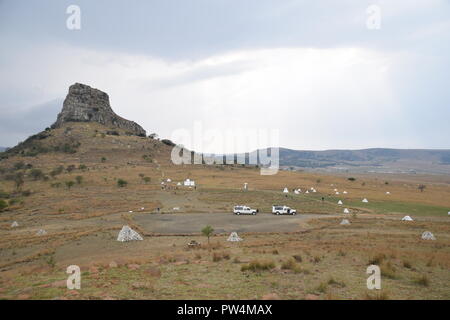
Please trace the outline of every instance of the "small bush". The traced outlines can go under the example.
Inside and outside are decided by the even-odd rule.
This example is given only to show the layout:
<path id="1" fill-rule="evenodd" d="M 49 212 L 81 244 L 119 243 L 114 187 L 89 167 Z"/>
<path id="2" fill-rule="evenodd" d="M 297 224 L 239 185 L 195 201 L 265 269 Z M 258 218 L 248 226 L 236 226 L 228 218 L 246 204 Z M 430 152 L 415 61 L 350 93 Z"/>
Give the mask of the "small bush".
<path id="1" fill-rule="evenodd" d="M 83 177 L 81 176 L 76 176 L 75 180 L 76 179 L 77 184 L 81 184 L 83 181 Z"/>
<path id="2" fill-rule="evenodd" d="M 44 175 L 45 174 L 41 171 L 43 170 L 37 169 L 35 168 L 30 171 L 30 175 L 33 179 L 33 180 L 37 181 L 35 180 L 43 179 Z"/>
<path id="3" fill-rule="evenodd" d="M 429 278 L 425 275 L 423 275 L 413 281 L 417 284 L 420 285 L 427 287 L 428 287 L 430 283 Z"/>
<path id="4" fill-rule="evenodd" d="M 248 264 L 244 265 L 241 267 L 241 271 L 251 271 L 255 272 L 260 271 L 266 271 L 275 268 L 275 266 L 274 262 L 270 261 L 265 261 L 261 262 L 257 260 L 253 260 Z"/>
<path id="5" fill-rule="evenodd" d="M 377 253 L 377 254 L 369 258 L 368 265 L 379 265 L 386 259 L 386 255 L 383 253 Z"/>
<path id="6" fill-rule="evenodd" d="M 396 279 L 398 278 L 395 267 L 389 262 L 385 263 L 383 263 L 380 267 L 381 275 L 384 277 L 391 279 Z"/>
<path id="7" fill-rule="evenodd" d="M 8 203 L 4 200 L 1 199 L 0 202 L 0 211 L 1 211 L 8 207 Z"/>
<path id="8" fill-rule="evenodd" d="M 295 260 L 295 261 L 300 263 L 301 261 L 302 263 L 302 257 L 299 255 L 293 255 L 293 257 Z"/>
<path id="9" fill-rule="evenodd" d="M 406 268 L 410 269 L 412 266 L 410 262 L 406 260 L 403 261 L 403 266 Z"/>
<path id="10" fill-rule="evenodd" d="M 122 179 L 118 179 L 117 182 L 118 187 L 125 187 L 128 183 L 126 180 Z"/>
<path id="11" fill-rule="evenodd" d="M 72 187 L 76 184 L 75 183 L 74 181 L 66 181 L 65 184 L 68 189 L 72 189 L 70 188 Z"/>
<path id="12" fill-rule="evenodd" d="M 349 177 L 348 180 L 350 181 L 354 181 L 357 179 L 353 177 Z"/>

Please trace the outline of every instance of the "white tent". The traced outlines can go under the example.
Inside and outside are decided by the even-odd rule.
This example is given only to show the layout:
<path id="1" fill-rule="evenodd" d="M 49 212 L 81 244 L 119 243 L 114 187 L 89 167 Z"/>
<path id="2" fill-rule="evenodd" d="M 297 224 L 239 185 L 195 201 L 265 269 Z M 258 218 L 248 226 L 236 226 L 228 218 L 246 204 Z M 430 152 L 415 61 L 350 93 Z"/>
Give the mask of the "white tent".
<path id="1" fill-rule="evenodd" d="M 242 241 L 243 239 L 239 237 L 237 233 L 236 232 L 232 232 L 228 238 L 227 241 L 235 242 Z"/>
<path id="2" fill-rule="evenodd" d="M 342 205 L 343 203 L 340 199 L 338 202 L 338 205 Z"/>
<path id="3" fill-rule="evenodd" d="M 340 223 L 340 225 L 349 225 L 350 224 L 349 220 L 345 219 L 343 219 Z"/>
<path id="4" fill-rule="evenodd" d="M 334 191 L 337 192 L 339 190 L 335 188 Z"/>
<path id="5" fill-rule="evenodd" d="M 347 191 L 343 191 L 343 194 L 347 194 L 348 192 Z"/>
<path id="6" fill-rule="evenodd" d="M 283 191 L 283 193 L 288 193 L 289 192 L 287 187 L 285 187 Z"/>
<path id="7" fill-rule="evenodd" d="M 409 216 L 407 216 L 409 215 L 405 216 L 400 220 L 405 221 L 413 221 L 413 219 Z"/>
<path id="8" fill-rule="evenodd" d="M 450 211 L 449 210 L 448 215 L 450 215 Z"/>
<path id="9" fill-rule="evenodd" d="M 312 191 L 315 189 L 312 187 L 309 189 Z"/>
<path id="10" fill-rule="evenodd" d="M 436 239 L 432 233 L 428 231 L 424 231 L 426 232 L 423 232 L 422 237 L 422 239 L 427 240 L 436 240 Z"/>
<path id="11" fill-rule="evenodd" d="M 388 191 L 387 190 L 386 195 L 389 195 L 391 193 Z"/>
<path id="12" fill-rule="evenodd" d="M 317 192 L 316 189 L 313 189 L 312 192 L 315 193 Z"/>
<path id="13" fill-rule="evenodd" d="M 347 214 L 350 213 L 348 209 L 349 208 L 345 208 L 343 212 Z"/>
<path id="14" fill-rule="evenodd" d="M 164 182 L 161 182 L 161 185 L 164 185 Z"/>
<path id="15" fill-rule="evenodd" d="M 171 182 L 171 179 L 169 178 L 165 181 L 170 182 Z"/>
<path id="16" fill-rule="evenodd" d="M 305 193 L 309 193 L 309 191 L 307 189 Z"/>
<path id="17" fill-rule="evenodd" d="M 195 182 L 194 180 L 186 179 L 184 182 L 184 186 L 195 186 Z"/>
<path id="18" fill-rule="evenodd" d="M 11 228 L 18 227 L 19 227 L 19 223 L 18 225 L 17 221 L 15 221 L 11 224 Z"/>
<path id="19" fill-rule="evenodd" d="M 36 234 L 38 236 L 46 235 L 47 233 L 45 230 L 41 229 L 39 229 Z"/>
<path id="20" fill-rule="evenodd" d="M 181 186 L 182 185 L 180 181 L 179 183 L 178 181 L 177 186 Z"/>
<path id="21" fill-rule="evenodd" d="M 341 193 L 337 192 L 334 194 L 338 195 Z"/>
<path id="22" fill-rule="evenodd" d="M 123 242 L 128 241 L 139 240 L 143 240 L 143 239 L 137 232 L 133 230 L 128 226 L 123 226 L 121 230 L 118 235 L 117 241 Z"/>
<path id="23" fill-rule="evenodd" d="M 144 207 L 141 207 L 140 211 L 141 209 L 141 211 L 145 209 Z"/>
<path id="24" fill-rule="evenodd" d="M 248 190 L 248 183 L 244 183 L 244 190 Z"/>
<path id="25" fill-rule="evenodd" d="M 368 201 L 365 197 L 362 201 L 362 202 L 367 203 L 368 203 Z"/>
<path id="26" fill-rule="evenodd" d="M 300 193 L 297 189 L 295 190 L 294 191 L 295 194 L 299 194 Z"/>

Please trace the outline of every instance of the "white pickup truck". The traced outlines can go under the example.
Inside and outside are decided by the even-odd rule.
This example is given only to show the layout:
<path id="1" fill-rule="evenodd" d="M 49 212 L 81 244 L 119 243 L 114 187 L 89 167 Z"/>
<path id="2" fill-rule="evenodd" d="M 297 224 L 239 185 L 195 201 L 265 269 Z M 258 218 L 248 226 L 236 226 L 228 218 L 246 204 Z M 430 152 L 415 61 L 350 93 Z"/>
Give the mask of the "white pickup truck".
<path id="1" fill-rule="evenodd" d="M 281 206 L 275 205 L 273 206 L 272 207 L 272 213 L 277 215 L 281 215 L 288 214 L 294 215 L 297 213 L 295 209 L 291 209 L 290 207 L 286 206 Z"/>
<path id="2" fill-rule="evenodd" d="M 254 215 L 259 211 L 257 209 L 253 209 L 247 206 L 239 205 L 238 206 L 234 206 L 233 212 L 237 215 L 243 214 L 247 214 Z"/>

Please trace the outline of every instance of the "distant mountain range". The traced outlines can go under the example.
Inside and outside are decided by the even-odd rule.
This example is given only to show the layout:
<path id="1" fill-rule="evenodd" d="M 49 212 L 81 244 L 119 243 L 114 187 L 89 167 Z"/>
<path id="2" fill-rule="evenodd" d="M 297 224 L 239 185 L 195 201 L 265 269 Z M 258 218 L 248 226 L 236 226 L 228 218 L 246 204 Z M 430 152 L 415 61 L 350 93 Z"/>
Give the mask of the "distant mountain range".
<path id="1" fill-rule="evenodd" d="M 356 150 L 337 150 L 315 151 L 303 151 L 280 148 L 280 166 L 286 169 L 296 170 L 297 169 L 310 169 L 330 171 L 369 172 L 404 173 L 445 173 L 450 174 L 450 150 L 405 149 L 395 149 L 379 148 Z"/>

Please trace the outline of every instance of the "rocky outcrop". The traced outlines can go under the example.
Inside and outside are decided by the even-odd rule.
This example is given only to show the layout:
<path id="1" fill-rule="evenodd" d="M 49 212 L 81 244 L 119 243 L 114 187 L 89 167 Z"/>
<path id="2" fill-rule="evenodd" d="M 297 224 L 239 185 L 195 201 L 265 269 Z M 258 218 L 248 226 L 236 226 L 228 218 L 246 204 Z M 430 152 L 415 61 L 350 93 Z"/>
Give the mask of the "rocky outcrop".
<path id="1" fill-rule="evenodd" d="M 115 114 L 110 105 L 109 101 L 109 97 L 106 93 L 84 84 L 76 83 L 69 87 L 69 92 L 64 101 L 62 110 L 58 115 L 57 120 L 52 127 L 57 128 L 66 122 L 97 122 L 110 127 L 120 128 L 131 134 L 141 136 L 145 136 L 146 132 L 141 126 L 134 122 L 125 119 Z"/>

